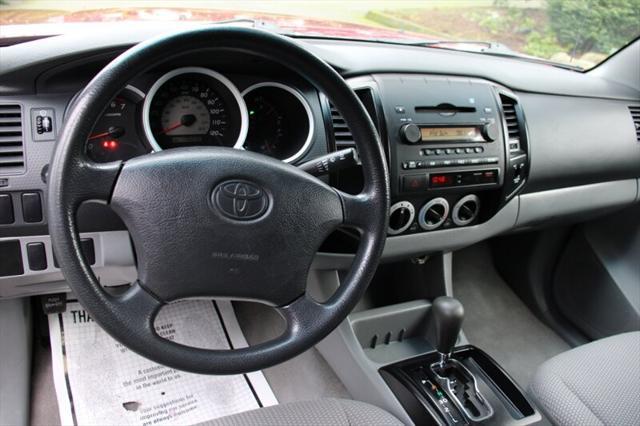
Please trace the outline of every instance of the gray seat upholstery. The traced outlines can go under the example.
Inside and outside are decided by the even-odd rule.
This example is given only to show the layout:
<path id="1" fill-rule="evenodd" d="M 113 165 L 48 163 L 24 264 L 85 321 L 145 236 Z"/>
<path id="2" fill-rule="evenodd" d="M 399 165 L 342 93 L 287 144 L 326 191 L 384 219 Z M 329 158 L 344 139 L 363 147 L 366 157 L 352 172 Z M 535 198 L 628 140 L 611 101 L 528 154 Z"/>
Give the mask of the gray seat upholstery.
<path id="1" fill-rule="evenodd" d="M 640 425 L 640 331 L 618 335 L 593 342 L 561 354 L 542 364 L 536 373 L 530 387 L 530 393 L 551 422 L 560 425 Z"/>
<path id="2" fill-rule="evenodd" d="M 249 426 L 264 425 L 295 426 L 316 425 L 320 426 L 357 425 L 365 426 L 372 425 L 403 425 L 398 419 L 389 413 L 375 406 L 361 402 L 342 399 L 327 399 L 309 401 L 295 402 L 263 408 L 220 418 L 200 425 L 201 426 Z"/>

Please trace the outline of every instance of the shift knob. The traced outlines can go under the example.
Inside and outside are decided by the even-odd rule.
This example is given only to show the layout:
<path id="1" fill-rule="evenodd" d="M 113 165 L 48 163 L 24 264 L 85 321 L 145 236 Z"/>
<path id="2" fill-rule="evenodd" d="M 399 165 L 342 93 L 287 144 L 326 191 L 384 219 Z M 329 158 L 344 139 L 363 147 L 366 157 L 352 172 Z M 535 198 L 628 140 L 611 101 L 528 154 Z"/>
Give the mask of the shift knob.
<path id="1" fill-rule="evenodd" d="M 428 337 L 430 341 L 441 354 L 450 355 L 456 343 L 461 327 L 464 316 L 464 310 L 463 306 L 457 299 L 447 296 L 443 296 L 435 299 L 432 304 L 429 317 L 428 333 Z"/>

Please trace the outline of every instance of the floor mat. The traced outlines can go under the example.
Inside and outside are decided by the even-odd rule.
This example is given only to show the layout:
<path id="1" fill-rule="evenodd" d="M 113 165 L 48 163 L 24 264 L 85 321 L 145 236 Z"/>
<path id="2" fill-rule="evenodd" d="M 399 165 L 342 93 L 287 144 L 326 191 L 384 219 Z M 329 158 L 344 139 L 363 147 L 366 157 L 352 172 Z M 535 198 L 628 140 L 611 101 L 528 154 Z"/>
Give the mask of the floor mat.
<path id="1" fill-rule="evenodd" d="M 484 244 L 479 244 L 455 253 L 453 259 L 453 294 L 464 304 L 465 314 L 463 329 L 469 341 L 492 356 L 522 387 L 526 388 L 539 365 L 553 356 L 570 349 L 569 345 L 552 330 L 541 322 L 524 304 L 499 275 L 493 265 L 489 247 Z"/>
<path id="2" fill-rule="evenodd" d="M 264 375 L 271 386 L 280 403 L 320 399 L 321 398 L 334 398 L 353 399 L 337 376 L 316 348 L 312 348 L 285 362 L 263 370 Z M 282 321 L 274 310 L 262 304 L 244 302 L 234 303 L 236 315 L 248 342 L 252 345 L 258 344 L 277 337 L 283 330 Z M 305 373 L 303 375 L 297 374 L 291 374 L 292 371 Z"/>
<path id="3" fill-rule="evenodd" d="M 187 373 L 157 364 L 132 352 L 117 342 L 99 327 L 77 302 L 68 303 L 66 313 L 49 315 L 54 380 L 62 424 L 102 425 L 107 424 L 127 425 L 132 424 L 155 425 L 193 424 L 252 409 L 277 404 L 276 398 L 261 372 L 231 376 L 212 376 Z M 164 337 L 185 345 L 213 349 L 242 348 L 246 343 L 229 302 L 193 301 L 171 304 L 162 309 L 156 320 L 156 330 Z"/>

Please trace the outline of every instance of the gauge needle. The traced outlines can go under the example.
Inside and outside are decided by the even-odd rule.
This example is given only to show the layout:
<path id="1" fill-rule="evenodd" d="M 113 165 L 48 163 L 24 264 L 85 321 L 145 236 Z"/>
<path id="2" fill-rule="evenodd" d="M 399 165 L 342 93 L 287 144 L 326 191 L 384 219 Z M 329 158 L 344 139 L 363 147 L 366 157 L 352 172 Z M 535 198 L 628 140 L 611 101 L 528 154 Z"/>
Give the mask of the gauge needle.
<path id="1" fill-rule="evenodd" d="M 181 117 L 179 122 L 173 124 L 168 127 L 161 130 L 160 133 L 164 134 L 183 126 L 190 126 L 195 123 L 196 119 L 195 115 L 191 114 L 186 114 Z"/>
<path id="2" fill-rule="evenodd" d="M 120 127 L 113 126 L 109 127 L 107 131 L 96 134 L 89 136 L 88 140 L 98 139 L 104 137 L 108 137 L 117 138 L 121 137 L 124 133 L 124 128 Z"/>

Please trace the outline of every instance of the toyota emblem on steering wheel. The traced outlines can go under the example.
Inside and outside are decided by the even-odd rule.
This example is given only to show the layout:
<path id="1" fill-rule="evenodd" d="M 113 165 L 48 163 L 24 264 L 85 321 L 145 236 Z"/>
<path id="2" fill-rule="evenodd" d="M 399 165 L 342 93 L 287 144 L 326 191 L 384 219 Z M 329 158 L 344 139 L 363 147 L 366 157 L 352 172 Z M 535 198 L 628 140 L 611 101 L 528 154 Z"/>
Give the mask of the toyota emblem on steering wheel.
<path id="1" fill-rule="evenodd" d="M 254 183 L 242 180 L 235 180 L 233 181 L 226 181 L 218 185 L 215 189 L 212 196 L 214 205 L 219 209 L 222 214 L 229 218 L 242 221 L 253 220 L 263 215 L 266 211 L 269 205 L 269 198 L 267 193 L 260 187 Z"/>

